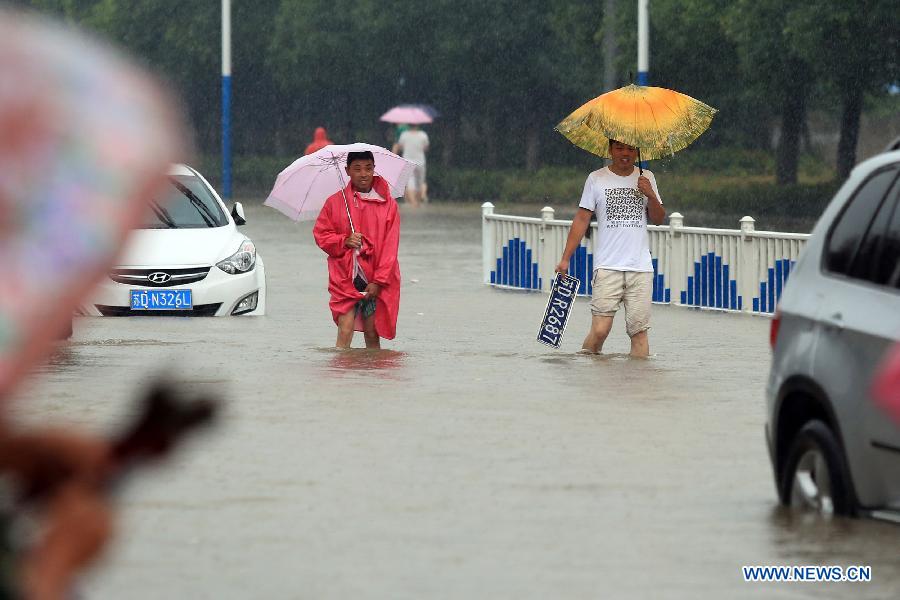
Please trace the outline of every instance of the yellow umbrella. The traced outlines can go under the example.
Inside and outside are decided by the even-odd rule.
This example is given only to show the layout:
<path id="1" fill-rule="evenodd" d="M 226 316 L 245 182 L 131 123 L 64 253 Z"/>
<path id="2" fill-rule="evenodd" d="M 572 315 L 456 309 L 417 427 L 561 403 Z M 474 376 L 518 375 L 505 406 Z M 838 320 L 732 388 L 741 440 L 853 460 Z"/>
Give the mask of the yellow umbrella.
<path id="1" fill-rule="evenodd" d="M 596 97 L 578 108 L 556 126 L 556 130 L 577 146 L 604 158 L 611 158 L 608 147 L 610 138 L 638 148 L 644 161 L 669 155 L 688 146 L 709 127 L 715 113 L 715 109 L 691 97 L 666 88 L 629 85 Z"/>

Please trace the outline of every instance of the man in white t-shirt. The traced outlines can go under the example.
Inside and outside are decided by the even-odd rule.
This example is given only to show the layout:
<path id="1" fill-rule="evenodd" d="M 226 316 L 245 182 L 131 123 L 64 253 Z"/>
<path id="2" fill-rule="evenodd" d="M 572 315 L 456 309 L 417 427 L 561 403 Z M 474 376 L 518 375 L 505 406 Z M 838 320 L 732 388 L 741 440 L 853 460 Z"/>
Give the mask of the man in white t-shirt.
<path id="1" fill-rule="evenodd" d="M 649 328 L 653 270 L 649 246 L 647 223 L 662 224 L 666 216 L 653 173 L 635 168 L 637 148 L 610 139 L 611 164 L 590 174 L 586 181 L 578 212 L 573 220 L 561 260 L 556 268 L 557 272 L 567 273 L 570 258 L 578 247 L 589 226 L 592 215 L 596 214 L 598 227 L 594 242 L 591 309 L 592 321 L 590 330 L 583 343 L 583 352 L 599 353 L 610 332 L 614 316 L 620 303 L 625 307 L 626 331 L 631 340 L 631 356 L 646 357 L 650 354 L 647 332 Z"/>
<path id="2" fill-rule="evenodd" d="M 409 129 L 405 130 L 400 136 L 393 148 L 394 153 L 400 153 L 406 159 L 416 164 L 415 169 L 408 183 L 405 196 L 407 201 L 413 206 L 418 206 L 419 201 L 427 202 L 426 163 L 426 153 L 429 147 L 429 136 L 416 125 L 411 125 Z"/>

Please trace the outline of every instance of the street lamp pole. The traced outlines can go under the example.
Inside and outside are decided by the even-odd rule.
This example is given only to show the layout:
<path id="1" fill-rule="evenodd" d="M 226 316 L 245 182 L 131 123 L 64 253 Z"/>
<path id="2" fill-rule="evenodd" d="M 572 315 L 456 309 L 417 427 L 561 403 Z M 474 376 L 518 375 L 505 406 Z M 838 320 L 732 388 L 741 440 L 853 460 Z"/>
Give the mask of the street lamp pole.
<path id="1" fill-rule="evenodd" d="M 231 0 L 222 0 L 222 94 L 221 98 L 222 112 L 221 120 L 222 124 L 222 188 L 223 196 L 227 199 L 231 199 L 231 145 L 230 116 L 231 94 Z"/>
<path id="2" fill-rule="evenodd" d="M 649 85 L 649 0 L 638 0 L 638 62 L 637 85 L 645 86 Z"/>

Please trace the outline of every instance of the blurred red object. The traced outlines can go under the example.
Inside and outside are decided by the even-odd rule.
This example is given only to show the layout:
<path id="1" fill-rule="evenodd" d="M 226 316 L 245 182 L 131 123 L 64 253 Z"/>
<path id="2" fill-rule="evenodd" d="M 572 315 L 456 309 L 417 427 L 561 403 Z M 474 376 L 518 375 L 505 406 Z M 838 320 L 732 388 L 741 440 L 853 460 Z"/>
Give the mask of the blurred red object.
<path id="1" fill-rule="evenodd" d="M 900 344 L 896 344 L 887 354 L 886 359 L 876 373 L 873 383 L 872 392 L 877 404 L 887 412 L 900 425 Z"/>
<path id="2" fill-rule="evenodd" d="M 147 199 L 163 182 L 170 163 L 183 158 L 185 128 L 167 93 L 151 78 L 113 50 L 72 30 L 23 13 L 0 9 L 0 253 L 5 265 L 0 290 L 0 400 L 5 399 L 28 367 L 46 355 L 84 296 L 111 265 L 125 238 L 147 207 Z"/>

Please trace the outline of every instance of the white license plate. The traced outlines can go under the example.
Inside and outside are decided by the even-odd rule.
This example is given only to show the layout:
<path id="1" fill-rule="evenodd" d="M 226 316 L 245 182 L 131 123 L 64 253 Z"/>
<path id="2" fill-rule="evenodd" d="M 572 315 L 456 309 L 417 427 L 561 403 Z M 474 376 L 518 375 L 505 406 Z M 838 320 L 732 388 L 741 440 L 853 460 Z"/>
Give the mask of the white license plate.
<path id="1" fill-rule="evenodd" d="M 192 309 L 192 294 L 190 289 L 180 289 L 176 290 L 130 290 L 131 310 L 187 310 Z"/>

